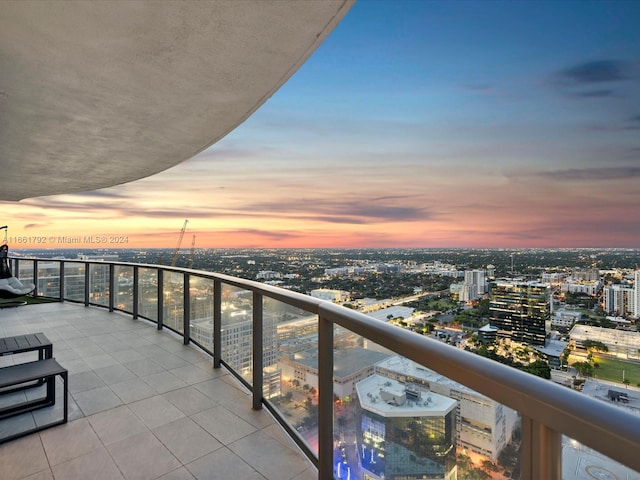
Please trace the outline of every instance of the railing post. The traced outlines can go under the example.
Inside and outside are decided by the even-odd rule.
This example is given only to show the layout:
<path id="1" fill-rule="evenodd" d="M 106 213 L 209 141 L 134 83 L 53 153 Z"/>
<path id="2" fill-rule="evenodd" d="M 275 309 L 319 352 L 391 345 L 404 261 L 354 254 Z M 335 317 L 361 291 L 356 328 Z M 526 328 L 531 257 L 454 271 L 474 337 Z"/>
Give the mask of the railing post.
<path id="1" fill-rule="evenodd" d="M 133 297 L 132 301 L 133 303 L 132 308 L 133 319 L 138 319 L 139 315 L 139 270 L 138 266 L 133 266 Z"/>
<path id="2" fill-rule="evenodd" d="M 34 292 L 33 290 L 32 294 L 35 297 L 39 296 L 38 295 L 38 261 L 34 259 L 33 264 L 33 283 L 35 286 Z"/>
<path id="3" fill-rule="evenodd" d="M 221 299 L 222 287 L 222 283 L 218 280 L 214 280 L 213 289 L 213 346 L 213 368 L 220 368 L 221 364 L 221 351 L 222 341 L 221 337 L 222 333 L 222 303 Z"/>
<path id="4" fill-rule="evenodd" d="M 318 479 L 333 479 L 333 474 L 333 362 L 333 323 L 323 317 L 320 312 L 318 330 Z"/>
<path id="5" fill-rule="evenodd" d="M 59 298 L 59 302 L 63 302 L 65 298 L 65 263 L 64 261 L 60 261 L 59 272 L 59 291 L 60 289 Z"/>
<path id="6" fill-rule="evenodd" d="M 115 266 L 112 262 L 109 265 L 109 286 L 108 290 L 109 296 L 108 307 L 110 312 L 114 312 L 114 304 L 115 284 L 114 286 L 115 280 Z"/>
<path id="7" fill-rule="evenodd" d="M 90 283 L 90 263 L 86 262 L 88 263 L 85 263 L 85 285 L 84 300 L 85 306 L 89 306 L 89 296 L 90 298 L 89 291 L 91 286 Z"/>
<path id="8" fill-rule="evenodd" d="M 12 258 L 14 259 L 9 259 L 9 265 L 12 272 L 15 277 L 19 279 L 20 278 L 19 271 L 19 259 L 17 258 Z"/>
<path id="9" fill-rule="evenodd" d="M 529 417 L 522 415 L 522 439 L 521 452 L 522 480 L 536 480 L 540 479 L 551 480 L 562 480 L 562 449 L 561 434 L 540 423 L 533 420 Z"/>
<path id="10" fill-rule="evenodd" d="M 157 296 L 157 329 L 162 331 L 163 325 L 164 299 L 164 270 L 159 267 L 157 277 L 157 289 L 158 287 Z"/>
<path id="11" fill-rule="evenodd" d="M 190 339 L 190 275 L 184 272 L 183 289 L 183 344 L 188 346 Z"/>
<path id="12" fill-rule="evenodd" d="M 262 295 L 253 291 L 253 401 L 252 408 L 259 411 L 262 407 L 263 389 L 263 302 Z"/>

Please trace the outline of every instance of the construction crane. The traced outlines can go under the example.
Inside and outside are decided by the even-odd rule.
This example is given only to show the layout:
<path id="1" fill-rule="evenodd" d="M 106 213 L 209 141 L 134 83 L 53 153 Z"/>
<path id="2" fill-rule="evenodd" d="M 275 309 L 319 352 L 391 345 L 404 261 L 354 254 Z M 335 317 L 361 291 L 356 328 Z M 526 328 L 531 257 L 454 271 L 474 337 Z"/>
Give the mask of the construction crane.
<path id="1" fill-rule="evenodd" d="M 182 241 L 187 226 L 188 220 L 185 220 L 179 236 L 178 242 L 172 258 L 171 265 L 173 268 L 176 264 L 178 255 Z"/>
<path id="2" fill-rule="evenodd" d="M 188 268 L 193 268 L 193 264 L 194 256 L 195 244 L 196 236 L 195 234 L 192 236 L 192 240 L 190 254 L 189 259 Z"/>

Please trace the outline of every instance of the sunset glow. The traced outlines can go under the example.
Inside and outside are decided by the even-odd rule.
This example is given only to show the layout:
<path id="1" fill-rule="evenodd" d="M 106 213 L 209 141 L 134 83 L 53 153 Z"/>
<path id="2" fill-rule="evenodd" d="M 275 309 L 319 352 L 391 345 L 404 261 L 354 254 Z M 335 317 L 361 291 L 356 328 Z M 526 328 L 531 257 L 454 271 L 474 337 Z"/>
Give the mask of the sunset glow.
<path id="1" fill-rule="evenodd" d="M 320 49 L 266 104 L 231 134 L 196 157 L 172 169 L 140 181 L 94 192 L 2 203 L 1 225 L 9 225 L 8 240 L 11 249 L 82 247 L 129 248 L 174 247 L 185 218 L 189 220 L 182 247 L 187 247 L 195 234 L 197 247 L 639 247 L 640 231 L 640 2 L 426 2 L 362 1 L 356 4 Z"/>

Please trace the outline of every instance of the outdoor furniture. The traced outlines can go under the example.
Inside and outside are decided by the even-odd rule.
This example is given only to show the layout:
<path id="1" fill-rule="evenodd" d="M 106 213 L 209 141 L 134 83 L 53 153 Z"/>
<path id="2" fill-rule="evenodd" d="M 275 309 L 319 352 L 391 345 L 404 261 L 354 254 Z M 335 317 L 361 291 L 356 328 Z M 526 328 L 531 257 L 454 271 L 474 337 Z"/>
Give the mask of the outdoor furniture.
<path id="1" fill-rule="evenodd" d="M 35 290 L 35 284 L 24 284 L 12 274 L 8 261 L 7 226 L 2 226 L 0 229 L 5 231 L 4 238 L 4 244 L 0 248 L 0 298 L 11 299 L 20 297 L 29 294 Z M 10 303 L 6 306 L 15 306 L 18 304 Z"/>
<path id="2" fill-rule="evenodd" d="M 51 342 L 43 333 L 39 332 L 39 333 L 0 338 L 0 356 L 15 354 L 38 350 L 40 360 L 53 357 L 53 346 Z"/>
<path id="3" fill-rule="evenodd" d="M 0 356 L 4 356 L 8 355 L 17 354 L 38 350 L 38 359 L 53 358 L 53 346 L 50 340 L 42 333 L 31 334 L 9 337 L 0 338 Z M 34 384 L 21 385 L 10 390 L 6 390 L 0 393 L 6 393 L 36 386 L 42 385 L 45 380 L 41 379 Z"/>
<path id="4" fill-rule="evenodd" d="M 68 412 L 68 372 L 53 357 L 53 346 L 50 340 L 42 333 L 30 334 L 10 337 L 0 338 L 0 356 L 17 355 L 28 352 L 38 352 L 38 360 L 20 363 L 0 368 L 0 396 L 11 394 L 26 389 L 44 385 L 45 394 L 34 399 L 34 394 L 29 395 L 30 399 L 22 393 L 23 400 L 0 409 L 0 420 L 23 414 L 38 409 L 54 405 L 56 400 L 56 376 L 60 376 L 63 382 L 64 390 L 63 394 L 64 402 L 62 418 L 46 423 L 0 438 L 0 444 L 47 428 L 67 422 Z"/>
<path id="5" fill-rule="evenodd" d="M 53 358 L 44 359 L 0 368 L 0 395 L 19 390 L 25 384 L 44 379 L 46 396 L 32 400 L 28 400 L 0 409 L 0 420 L 8 418 L 55 404 L 55 377 L 59 375 L 62 379 L 64 404 L 62 418 L 24 430 L 0 439 L 0 444 L 5 442 L 58 425 L 66 423 L 68 418 L 68 372 Z"/>

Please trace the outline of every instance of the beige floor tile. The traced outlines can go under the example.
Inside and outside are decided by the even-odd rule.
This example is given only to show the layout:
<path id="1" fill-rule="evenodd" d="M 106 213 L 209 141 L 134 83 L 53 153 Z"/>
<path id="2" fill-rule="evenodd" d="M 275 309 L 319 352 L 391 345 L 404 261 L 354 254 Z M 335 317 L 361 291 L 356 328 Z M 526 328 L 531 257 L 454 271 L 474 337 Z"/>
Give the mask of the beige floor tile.
<path id="1" fill-rule="evenodd" d="M 41 442 L 39 435 L 35 434 L 6 443 L 0 446 L 0 461 L 2 480 L 14 480 L 21 479 L 45 470 L 49 468 L 46 455 Z"/>
<path id="2" fill-rule="evenodd" d="M 186 467 L 197 480 L 264 480 L 264 477 L 261 475 L 241 458 L 237 456 L 226 448 L 222 448 L 186 465 Z"/>
<path id="3" fill-rule="evenodd" d="M 87 419 L 102 442 L 107 445 L 147 431 L 146 426 L 125 406 L 121 406 L 111 410 L 90 416 Z"/>
<path id="4" fill-rule="evenodd" d="M 209 453 L 222 447 L 222 444 L 188 417 L 183 418 L 157 428 L 152 431 L 160 441 L 184 464 L 188 463 Z"/>
<path id="5" fill-rule="evenodd" d="M 85 418 L 82 418 L 57 427 L 42 431 L 40 434 L 45 451 L 50 465 L 54 466 L 66 461 L 101 448 L 102 444 L 89 423 Z"/>
<path id="6" fill-rule="evenodd" d="M 226 445 L 246 436 L 256 431 L 256 428 L 225 408 L 218 406 L 191 416 L 192 419 L 201 426 L 218 440 Z"/>
<path id="7" fill-rule="evenodd" d="M 56 479 L 73 480 L 123 480 L 123 476 L 105 448 L 100 449 L 73 459 L 53 467 L 53 472 Z"/>
<path id="8" fill-rule="evenodd" d="M 110 445 L 107 448 L 116 464 L 127 480 L 141 480 L 154 479 L 180 467 L 180 463 L 171 453 L 152 433 L 146 432 L 125 439 Z"/>

